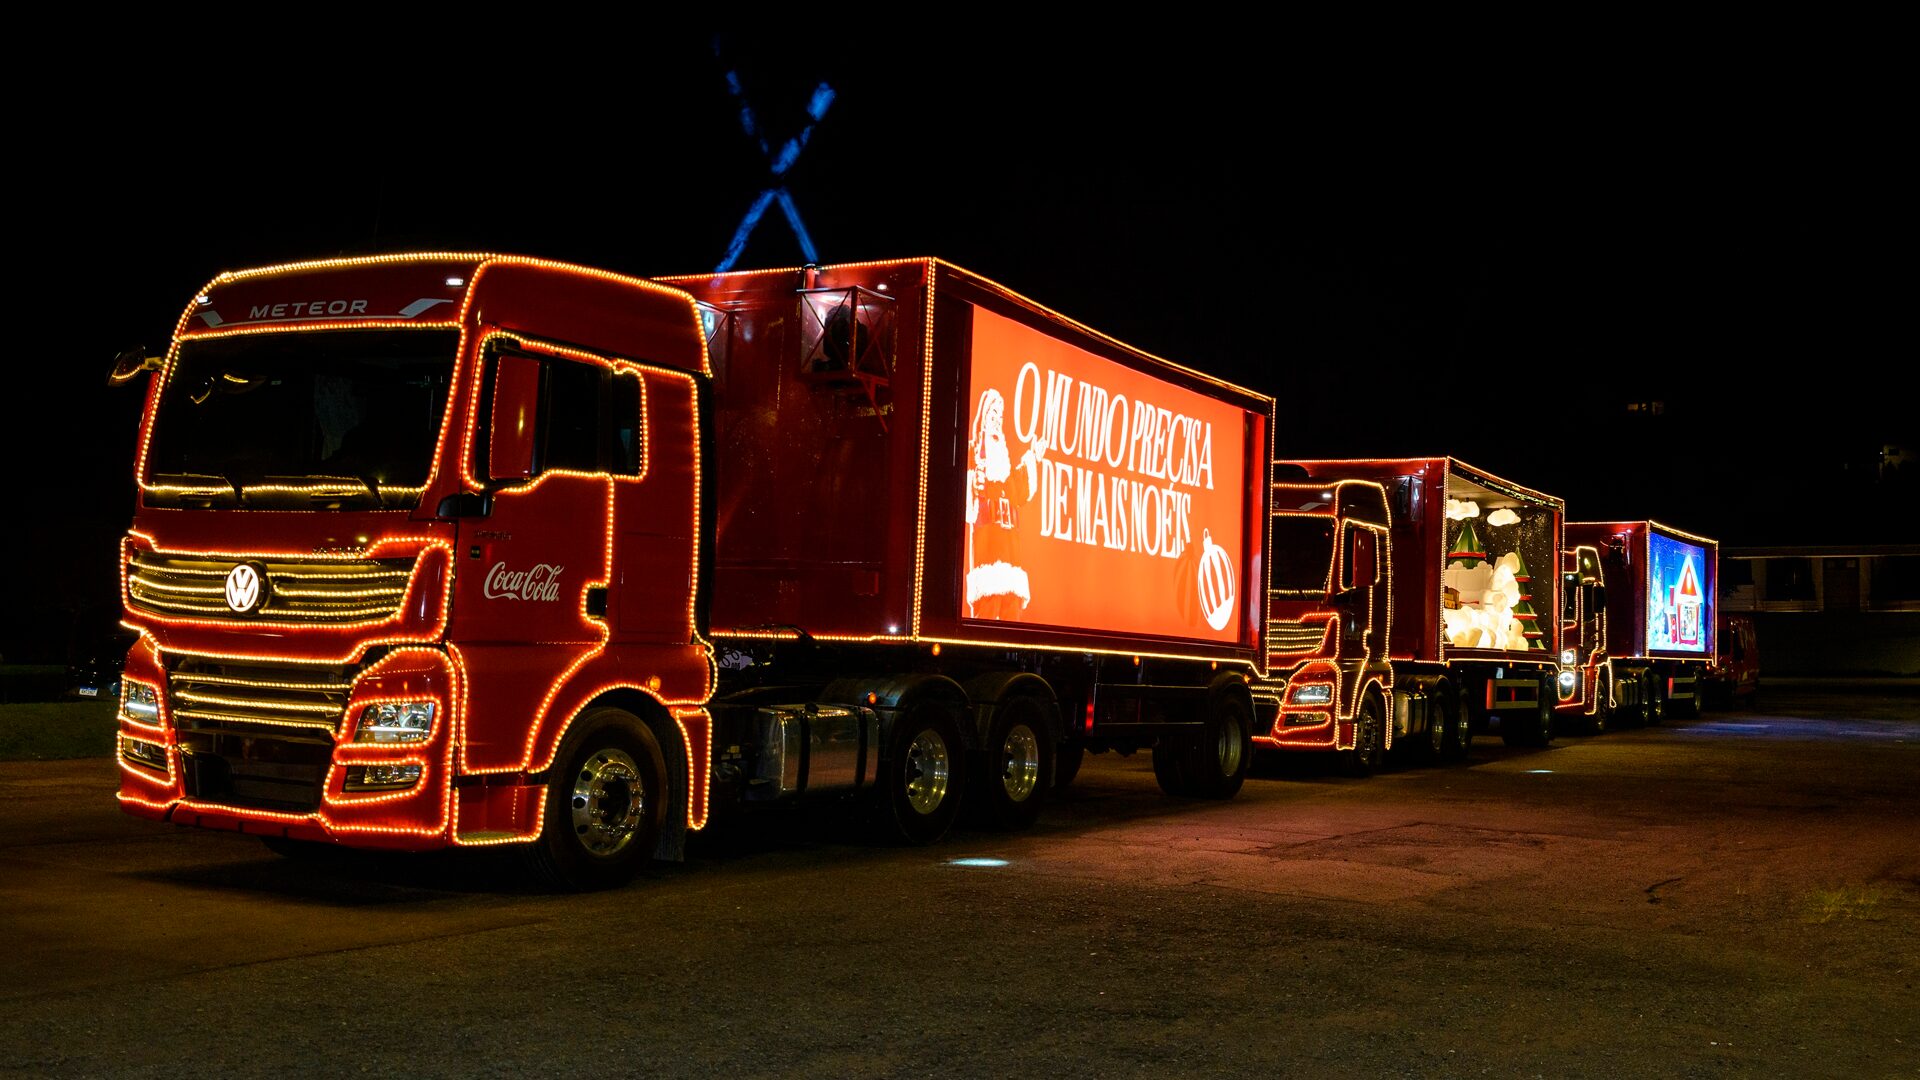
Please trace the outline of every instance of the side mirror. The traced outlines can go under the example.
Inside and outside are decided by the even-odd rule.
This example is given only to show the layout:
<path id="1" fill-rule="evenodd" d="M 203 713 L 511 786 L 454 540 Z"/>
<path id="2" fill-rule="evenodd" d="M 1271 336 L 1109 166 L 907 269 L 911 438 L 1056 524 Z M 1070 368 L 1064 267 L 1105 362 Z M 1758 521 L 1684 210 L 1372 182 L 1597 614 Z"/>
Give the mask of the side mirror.
<path id="1" fill-rule="evenodd" d="M 149 355 L 150 351 L 142 345 L 120 351 L 116 356 L 108 380 L 109 385 L 114 386 L 124 385 L 147 371 L 159 370 L 164 364 L 164 356 Z"/>
<path id="2" fill-rule="evenodd" d="M 529 357 L 502 354 L 495 361 L 488 436 L 487 469 L 489 480 L 525 480 L 532 476 L 541 363 Z"/>

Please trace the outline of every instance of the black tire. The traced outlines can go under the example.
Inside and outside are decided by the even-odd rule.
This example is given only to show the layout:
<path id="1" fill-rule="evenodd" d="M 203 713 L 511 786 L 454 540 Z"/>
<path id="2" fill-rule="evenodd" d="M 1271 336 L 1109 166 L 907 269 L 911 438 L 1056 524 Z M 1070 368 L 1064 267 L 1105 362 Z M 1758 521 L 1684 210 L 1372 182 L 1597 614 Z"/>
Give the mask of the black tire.
<path id="1" fill-rule="evenodd" d="M 1446 732 L 1443 748 L 1443 759 L 1454 762 L 1466 761 L 1470 753 L 1473 737 L 1472 725 L 1466 711 L 1462 709 L 1456 696 L 1449 690 L 1442 689 L 1438 698 L 1439 709 Z"/>
<path id="2" fill-rule="evenodd" d="M 1382 711 L 1377 695 L 1368 691 L 1363 695 L 1360 708 L 1355 717 L 1355 745 L 1349 750 L 1341 751 L 1343 770 L 1349 777 L 1369 777 L 1379 769 L 1382 761 L 1383 724 Z"/>
<path id="3" fill-rule="evenodd" d="M 1422 763 L 1433 764 L 1447 760 L 1450 735 L 1447 715 L 1443 710 L 1441 695 L 1429 699 L 1426 711 L 1427 728 L 1422 739 L 1413 745 L 1416 756 Z"/>
<path id="4" fill-rule="evenodd" d="M 1612 718 L 1615 728 L 1635 728 L 1645 724 L 1645 710 L 1644 699 L 1623 705 L 1615 710 Z M 1637 674 L 1630 674 L 1622 685 L 1613 689 L 1626 691 L 1630 691 L 1637 696 L 1645 693 L 1644 683 Z"/>
<path id="5" fill-rule="evenodd" d="M 1594 690 L 1594 703 L 1593 712 L 1585 718 L 1585 729 L 1587 734 L 1595 736 L 1605 734 L 1609 727 L 1612 715 L 1611 696 L 1611 688 L 1609 680 L 1603 678 L 1598 680 Z"/>
<path id="6" fill-rule="evenodd" d="M 1157 741 L 1152 750 L 1152 762 L 1156 780 L 1165 795 L 1177 797 L 1187 797 L 1193 793 L 1193 786 L 1187 775 L 1187 765 L 1191 755 L 1185 743 L 1164 736 Z"/>
<path id="7" fill-rule="evenodd" d="M 625 883 L 654 855 L 662 832 L 669 793 L 664 758 L 654 734 L 637 716 L 619 708 L 596 708 L 577 717 L 548 772 L 542 835 L 524 851 L 527 868 L 538 881 L 561 890 L 582 891 L 609 888 Z"/>
<path id="8" fill-rule="evenodd" d="M 1252 732 L 1252 712 L 1249 704 L 1233 691 L 1221 691 L 1212 696 L 1204 734 L 1189 745 L 1186 772 L 1192 795 L 1212 799 L 1230 799 L 1241 790 L 1253 757 Z"/>
<path id="9" fill-rule="evenodd" d="M 1084 761 L 1085 755 L 1085 744 L 1077 739 L 1069 739 L 1059 744 L 1056 750 L 1053 784 L 1054 790 L 1063 790 L 1071 784 L 1076 777 Z"/>
<path id="10" fill-rule="evenodd" d="M 906 709 L 895 721 L 882 767 L 881 796 L 885 831 L 893 838 L 911 844 L 929 844 L 941 838 L 953 825 L 961 808 L 966 777 L 964 748 L 959 735 L 959 707 L 941 700 L 923 700 Z"/>
<path id="11" fill-rule="evenodd" d="M 1681 719 L 1697 719 L 1701 714 L 1701 696 L 1705 690 L 1705 681 L 1695 679 L 1693 696 L 1686 699 L 1672 702 L 1669 711 L 1672 716 Z"/>
<path id="12" fill-rule="evenodd" d="M 1555 736 L 1556 713 L 1555 706 L 1557 699 L 1555 685 L 1551 677 L 1541 679 L 1538 685 L 1537 692 L 1538 712 L 1533 725 L 1529 732 L 1530 745 L 1541 747 L 1550 746 Z"/>
<path id="13" fill-rule="evenodd" d="M 1054 745 L 1048 737 L 1047 706 L 1037 698 L 1023 696 L 1004 701 L 996 708 L 983 765 L 974 778 L 974 790 L 968 795 L 968 804 L 980 823 L 992 828 L 1011 830 L 1028 828 L 1039 815 L 1054 770 Z"/>
<path id="14" fill-rule="evenodd" d="M 1501 720 L 1501 732 L 1504 743 L 1511 746 L 1542 747 L 1550 745 L 1553 737 L 1554 714 L 1550 683 L 1543 681 L 1537 687 L 1536 709 L 1529 713 L 1514 709 L 1506 711 Z"/>

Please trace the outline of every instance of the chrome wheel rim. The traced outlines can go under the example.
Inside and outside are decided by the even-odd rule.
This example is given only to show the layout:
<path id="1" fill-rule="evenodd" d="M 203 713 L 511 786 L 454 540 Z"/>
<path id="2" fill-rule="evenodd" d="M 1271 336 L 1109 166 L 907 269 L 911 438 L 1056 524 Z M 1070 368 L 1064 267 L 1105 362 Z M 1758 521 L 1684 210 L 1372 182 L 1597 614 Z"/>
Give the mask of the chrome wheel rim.
<path id="1" fill-rule="evenodd" d="M 916 735 L 907 750 L 904 766 L 906 777 L 906 792 L 909 805 L 917 814 L 929 814 L 938 808 L 944 800 L 948 789 L 950 766 L 948 747 L 944 739 L 934 730 L 923 730 Z"/>
<path id="2" fill-rule="evenodd" d="M 595 856 L 608 856 L 618 853 L 632 841 L 646 812 L 645 791 L 637 765 L 627 753 L 617 748 L 604 748 L 594 753 L 576 772 L 570 798 L 571 820 L 575 834 L 586 851 Z"/>
<path id="3" fill-rule="evenodd" d="M 1032 795 L 1038 784 L 1040 769 L 1039 742 L 1033 730 L 1024 724 L 1016 724 L 1010 728 L 1002 746 L 1003 762 L 1002 785 L 1009 800 L 1016 803 L 1023 802 Z"/>

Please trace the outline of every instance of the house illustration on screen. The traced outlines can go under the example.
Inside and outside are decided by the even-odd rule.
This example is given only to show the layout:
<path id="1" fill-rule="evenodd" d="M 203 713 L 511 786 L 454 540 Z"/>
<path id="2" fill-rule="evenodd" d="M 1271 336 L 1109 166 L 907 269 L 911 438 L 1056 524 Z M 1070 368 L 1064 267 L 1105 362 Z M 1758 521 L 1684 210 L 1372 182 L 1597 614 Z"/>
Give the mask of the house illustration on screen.
<path id="1" fill-rule="evenodd" d="M 1681 645 L 1698 646 L 1701 641 L 1703 600 L 1692 557 L 1688 557 L 1683 562 L 1678 582 L 1669 589 L 1668 604 L 1669 632 L 1674 642 Z"/>

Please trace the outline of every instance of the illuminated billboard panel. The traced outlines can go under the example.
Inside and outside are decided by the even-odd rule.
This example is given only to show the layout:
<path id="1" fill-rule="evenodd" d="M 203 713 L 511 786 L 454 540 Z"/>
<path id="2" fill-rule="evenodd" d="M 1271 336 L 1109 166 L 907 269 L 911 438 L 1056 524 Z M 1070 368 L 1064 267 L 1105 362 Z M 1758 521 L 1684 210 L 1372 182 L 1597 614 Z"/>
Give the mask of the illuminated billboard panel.
<path id="1" fill-rule="evenodd" d="M 1648 583 L 1646 640 L 1649 652 L 1711 653 L 1714 619 L 1712 570 L 1707 549 L 1648 530 Z"/>
<path id="2" fill-rule="evenodd" d="M 1247 500 L 1243 413 L 1238 408 L 1106 360 L 1007 318 L 975 307 L 968 398 L 970 414 L 964 493 L 965 565 L 961 611 L 966 618 L 1231 642 L 1241 638 L 1243 597 L 1264 587 L 1249 578 L 1244 530 Z"/>

